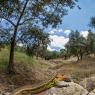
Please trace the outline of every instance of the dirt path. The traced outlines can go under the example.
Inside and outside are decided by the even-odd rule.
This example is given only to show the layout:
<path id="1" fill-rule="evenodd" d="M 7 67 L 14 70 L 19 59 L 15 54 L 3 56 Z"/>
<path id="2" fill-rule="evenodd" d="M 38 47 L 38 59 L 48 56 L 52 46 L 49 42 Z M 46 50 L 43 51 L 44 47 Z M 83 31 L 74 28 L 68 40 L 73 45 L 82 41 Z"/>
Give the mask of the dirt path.
<path id="1" fill-rule="evenodd" d="M 51 73 L 56 72 L 60 74 L 68 76 L 74 80 L 76 82 L 78 82 L 83 79 L 83 78 L 92 76 L 94 74 L 95 76 L 95 58 L 89 58 L 89 57 L 82 60 L 83 61 L 76 62 L 76 58 L 72 58 L 68 60 L 59 59 L 47 61 L 43 60 L 39 60 L 36 62 L 38 62 L 37 66 L 35 63 L 35 68 L 29 65 L 27 69 L 26 64 L 24 67 L 23 64 L 19 63 L 16 68 L 17 68 L 18 72 L 17 75 L 13 76 L 14 77 L 9 77 L 5 75 L 5 74 L 1 72 L 0 77 L 1 84 L 0 82 L 0 84 L 4 86 L 4 89 L 8 89 L 8 91 L 12 91 L 13 89 L 10 88 L 10 84 L 11 85 L 15 87 L 18 87 L 19 89 L 19 87 L 27 84 L 31 84 L 33 83 L 37 85 L 38 85 L 38 83 L 43 81 L 47 79 L 51 76 Z M 43 93 L 42 93 L 38 95 L 43 95 Z"/>
<path id="2" fill-rule="evenodd" d="M 58 60 L 52 60 L 52 62 L 56 63 L 53 65 L 54 66 L 49 69 L 56 70 L 58 73 L 69 76 L 75 80 L 76 82 L 77 80 L 77 82 L 86 77 L 89 77 L 93 75 L 94 73 L 95 75 L 95 58 L 88 57 L 84 58 L 82 61 L 78 61 L 77 63 L 76 58 L 72 58 L 68 60 L 56 59 Z"/>

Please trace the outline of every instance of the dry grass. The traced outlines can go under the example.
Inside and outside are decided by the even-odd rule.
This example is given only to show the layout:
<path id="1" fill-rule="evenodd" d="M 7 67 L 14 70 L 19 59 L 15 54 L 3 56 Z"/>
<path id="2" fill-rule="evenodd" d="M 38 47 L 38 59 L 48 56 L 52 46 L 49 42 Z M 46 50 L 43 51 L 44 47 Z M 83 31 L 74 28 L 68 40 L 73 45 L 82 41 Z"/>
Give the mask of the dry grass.
<path id="1" fill-rule="evenodd" d="M 83 61 L 75 62 L 71 62 L 67 63 L 69 64 L 65 63 L 62 65 L 61 66 L 58 70 L 58 72 L 66 75 L 70 75 L 73 79 L 74 80 L 77 82 L 83 79 L 83 78 L 90 77 L 93 75 L 95 75 L 95 58 L 92 58 L 88 57 L 82 60 Z"/>
<path id="2" fill-rule="evenodd" d="M 16 87 L 14 88 L 19 87 L 25 85 L 31 84 L 35 84 L 35 83 L 37 84 L 47 79 L 47 81 L 50 74 L 48 74 L 52 72 L 48 70 L 48 66 L 47 62 L 42 60 L 42 61 L 34 59 L 28 56 L 24 53 L 19 52 L 15 52 L 15 61 L 14 59 L 15 65 L 15 74 L 13 75 L 7 75 L 6 72 L 6 68 L 8 64 L 9 52 L 9 50 L 7 49 L 2 49 L 2 51 L 0 51 L 0 85 L 3 85 L 5 89 L 10 90 L 11 90 L 13 89 L 9 87 Z M 46 64 L 44 64 L 45 62 L 46 62 Z"/>
<path id="3" fill-rule="evenodd" d="M 38 84 L 38 83 L 43 81 L 47 79 L 48 79 L 52 72 L 56 71 L 60 74 L 66 75 L 71 77 L 75 82 L 78 82 L 83 79 L 83 78 L 92 76 L 94 74 L 95 76 L 95 58 L 91 58 L 89 57 L 82 60 L 83 61 L 76 62 L 76 59 L 73 58 L 69 60 L 58 59 L 56 60 L 46 61 L 41 59 L 37 60 L 31 58 L 27 56 L 26 55 L 26 54 L 18 52 L 15 52 L 15 66 L 16 74 L 12 76 L 6 75 L 4 72 L 5 69 L 2 68 L 5 68 L 7 66 L 8 60 L 9 51 L 6 49 L 0 52 L 0 85 L 1 85 L 5 86 L 5 90 L 7 88 L 12 90 L 12 88 L 10 88 L 10 85 L 15 85 L 13 86 L 17 87 L 28 84 L 34 84 L 34 83 Z"/>

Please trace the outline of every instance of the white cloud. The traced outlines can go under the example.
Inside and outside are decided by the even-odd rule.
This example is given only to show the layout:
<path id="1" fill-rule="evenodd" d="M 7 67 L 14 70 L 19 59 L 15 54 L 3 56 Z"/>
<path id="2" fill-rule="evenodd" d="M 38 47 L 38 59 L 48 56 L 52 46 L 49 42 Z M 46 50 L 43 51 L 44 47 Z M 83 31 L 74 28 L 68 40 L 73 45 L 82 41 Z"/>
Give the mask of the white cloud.
<path id="1" fill-rule="evenodd" d="M 53 29 L 48 33 L 51 34 L 55 34 L 55 32 L 63 32 L 63 30 L 61 29 Z"/>
<path id="2" fill-rule="evenodd" d="M 57 48 L 61 49 L 64 48 L 64 47 L 69 40 L 68 36 L 71 32 L 71 30 L 69 30 L 69 29 L 64 31 L 61 29 L 53 29 L 49 32 L 50 34 L 50 36 L 49 36 L 51 40 L 51 44 L 49 45 L 47 49 L 50 51 L 53 51 L 57 49 Z M 83 37 L 87 38 L 89 32 L 87 31 L 80 31 L 80 33 Z M 60 34 L 61 36 L 58 35 Z M 59 34 L 57 34 L 58 32 Z M 52 36 L 52 34 L 53 34 L 53 35 Z"/>
<path id="3" fill-rule="evenodd" d="M 83 37 L 87 38 L 89 32 L 87 31 L 81 31 L 80 33 Z"/>
<path id="4" fill-rule="evenodd" d="M 22 47 L 24 45 L 21 43 L 17 43 L 18 46 Z"/>
<path id="5" fill-rule="evenodd" d="M 63 30 L 61 29 L 56 30 L 59 32 L 63 32 Z"/>
<path id="6" fill-rule="evenodd" d="M 50 51 L 55 51 L 57 49 L 52 48 L 49 46 L 46 48 Z"/>
<path id="7" fill-rule="evenodd" d="M 58 29 L 53 29 L 48 33 L 50 34 L 54 34 L 57 30 Z"/>
<path id="8" fill-rule="evenodd" d="M 67 37 L 71 32 L 71 30 L 65 30 L 64 32 L 66 35 Z"/>
<path id="9" fill-rule="evenodd" d="M 53 29 L 48 33 L 50 34 L 63 33 L 67 36 L 71 33 L 71 30 L 65 30 L 65 31 L 62 29 Z"/>
<path id="10" fill-rule="evenodd" d="M 50 34 L 51 44 L 50 46 L 52 47 L 63 48 L 64 48 L 64 46 L 69 40 L 69 38 L 65 38 L 64 36 L 51 35 Z"/>

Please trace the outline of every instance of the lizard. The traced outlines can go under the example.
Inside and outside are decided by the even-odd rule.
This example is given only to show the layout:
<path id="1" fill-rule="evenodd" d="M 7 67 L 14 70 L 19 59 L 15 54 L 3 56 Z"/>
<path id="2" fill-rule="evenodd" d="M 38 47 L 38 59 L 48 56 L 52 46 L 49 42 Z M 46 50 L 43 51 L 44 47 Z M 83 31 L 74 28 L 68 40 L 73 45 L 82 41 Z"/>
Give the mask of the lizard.
<path id="1" fill-rule="evenodd" d="M 58 80 L 61 81 L 59 80 L 64 80 L 65 79 L 64 76 L 59 75 L 61 76 L 55 75 L 54 77 L 49 80 L 47 81 L 49 82 L 46 82 L 36 87 L 31 86 L 33 85 L 28 85 L 27 87 L 27 85 L 19 88 L 13 91 L 10 95 L 26 95 L 27 93 L 36 94 L 44 91 L 51 88 L 52 87 L 56 86 Z"/>

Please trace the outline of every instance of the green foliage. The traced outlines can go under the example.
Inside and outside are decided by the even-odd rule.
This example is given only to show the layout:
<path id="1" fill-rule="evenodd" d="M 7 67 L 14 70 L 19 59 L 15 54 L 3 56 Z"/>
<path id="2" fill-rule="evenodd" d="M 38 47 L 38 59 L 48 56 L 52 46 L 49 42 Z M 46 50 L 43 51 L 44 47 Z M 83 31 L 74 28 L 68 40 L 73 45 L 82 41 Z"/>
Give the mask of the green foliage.
<path id="1" fill-rule="evenodd" d="M 68 54 L 67 49 L 61 49 L 60 52 L 60 57 L 66 59 L 68 56 L 69 58 L 69 52 Z"/>
<path id="2" fill-rule="evenodd" d="M 58 0 L 56 1 L 52 0 L 49 2 L 45 0 L 31 0 L 33 1 L 29 0 L 1 0 L 0 3 L 0 7 L 1 11 L 0 9 L 1 15 L 0 13 L 0 18 L 2 18 L 10 22 L 11 21 L 12 23 L 12 18 L 16 20 L 14 21 L 18 20 L 19 15 L 19 13 L 20 15 L 23 8 L 23 4 L 24 6 L 26 1 L 27 3 L 27 4 L 24 11 L 23 15 L 23 19 L 22 23 L 24 24 L 28 23 L 26 24 L 31 23 L 33 25 L 34 23 L 37 27 L 39 22 L 40 26 L 41 24 L 45 26 L 48 26 L 49 24 L 53 26 L 55 26 L 60 23 L 61 23 L 62 20 L 61 17 L 67 14 L 67 9 L 64 7 L 68 7 L 73 8 L 75 5 L 77 0 L 67 0 L 61 1 L 63 0 Z"/>
<path id="3" fill-rule="evenodd" d="M 89 26 L 93 28 L 95 28 L 95 16 L 93 17 L 91 17 Z"/>
<path id="4" fill-rule="evenodd" d="M 38 1 L 34 0 L 30 1 L 32 0 L 0 0 L 0 23 L 5 23 L 8 27 L 4 28 L 6 27 L 1 27 L 0 32 L 0 42 L 1 40 L 1 36 L 2 38 L 3 43 L 7 43 L 8 44 L 12 43 L 12 39 L 14 39 L 16 40 L 15 43 L 19 41 L 23 36 L 26 32 L 26 31 L 30 31 L 31 27 L 33 31 L 33 27 L 34 28 L 38 30 L 41 28 L 48 27 L 48 25 L 53 26 L 51 27 L 56 27 L 57 25 L 61 23 L 62 19 L 63 16 L 67 14 L 67 10 L 66 7 L 74 8 L 72 7 L 74 7 L 77 0 L 62 0 L 64 1 L 59 0 L 55 1 L 51 0 L 36 0 Z M 36 36 L 39 35 L 38 33 Z M 10 32 L 14 31 L 13 32 L 13 33 Z"/>
<path id="5" fill-rule="evenodd" d="M 51 0 L 50 2 L 43 0 L 1 0 L 0 3 L 0 24 L 2 23 L 6 23 L 7 27 L 3 27 L 1 28 L 7 30 L 10 35 L 7 36 L 10 38 L 10 42 L 9 43 L 11 44 L 10 55 L 8 68 L 8 72 L 11 73 L 13 72 L 14 74 L 13 62 L 14 64 L 14 49 L 16 44 L 19 39 L 22 39 L 23 35 L 23 33 L 29 30 L 34 27 L 36 27 L 38 29 L 44 29 L 44 27 L 48 27 L 50 25 L 51 27 L 55 27 L 62 22 L 62 17 L 67 14 L 67 10 L 66 7 L 73 8 L 75 6 L 76 0 L 66 0 L 62 1 L 58 0 Z M 36 35 L 38 38 L 44 39 L 40 37 L 38 35 L 38 34 Z M 28 45 L 30 40 L 28 36 Z M 0 39 L 1 37 L 3 35 L 0 35 Z M 30 34 L 29 37 L 31 34 L 30 32 Z"/>
<path id="6" fill-rule="evenodd" d="M 95 53 L 95 33 L 91 32 L 91 30 L 89 30 L 89 33 L 87 39 L 87 45 L 88 53 Z"/>
<path id="7" fill-rule="evenodd" d="M 28 56 L 24 53 L 19 51 L 15 51 L 14 60 L 15 63 L 28 64 L 32 64 L 30 65 L 35 64 L 36 64 L 36 63 L 35 59 L 32 58 Z M 7 48 L 2 49 L 0 52 L 0 70 L 5 69 L 6 66 L 7 68 L 9 57 L 9 48 L 5 47 Z"/>
<path id="8" fill-rule="evenodd" d="M 22 44 L 23 42 L 26 47 L 26 53 L 30 56 L 35 56 L 33 55 L 38 56 L 43 56 L 43 54 L 47 48 L 47 44 L 48 45 L 50 41 L 49 38 L 49 34 L 41 31 L 39 28 L 39 30 L 35 28 L 33 28 L 29 30 L 24 33 L 22 39 L 21 38 Z"/>
<path id="9" fill-rule="evenodd" d="M 43 58 L 45 58 L 47 60 L 52 59 L 52 52 L 47 50 L 48 49 L 46 49 L 43 54 Z"/>
<path id="10" fill-rule="evenodd" d="M 87 37 L 88 38 L 85 38 L 77 31 L 74 32 L 74 31 L 71 32 L 69 36 L 69 41 L 66 45 L 65 48 L 66 46 L 67 52 L 68 57 L 69 55 L 72 56 L 73 55 L 78 57 L 78 61 L 80 58 L 81 60 L 83 56 L 87 56 L 86 55 L 95 53 L 95 33 L 91 32 L 91 31 L 90 29 Z"/>
<path id="11" fill-rule="evenodd" d="M 44 51 L 44 53 L 43 58 L 47 59 L 45 60 L 56 59 L 60 57 L 60 52 L 56 51 L 49 51 L 48 50 Z"/>

